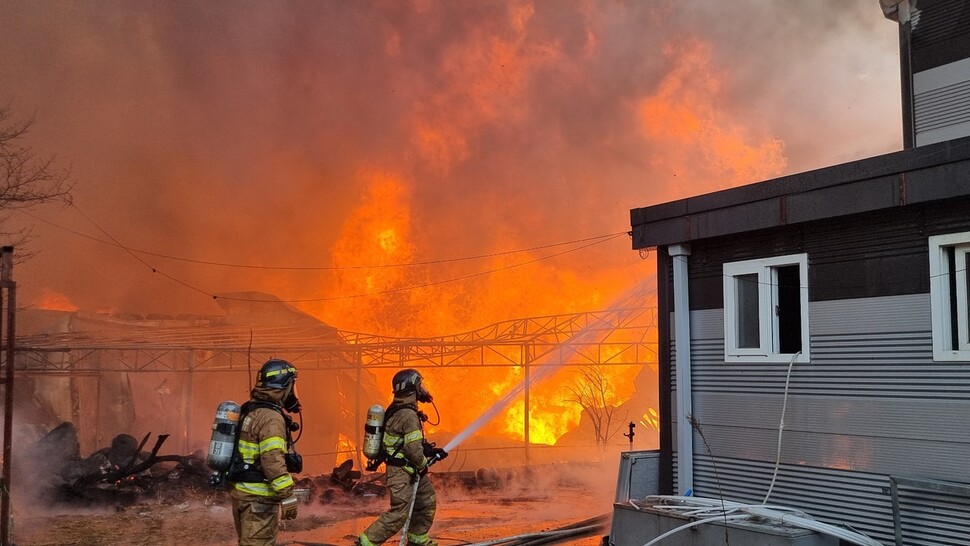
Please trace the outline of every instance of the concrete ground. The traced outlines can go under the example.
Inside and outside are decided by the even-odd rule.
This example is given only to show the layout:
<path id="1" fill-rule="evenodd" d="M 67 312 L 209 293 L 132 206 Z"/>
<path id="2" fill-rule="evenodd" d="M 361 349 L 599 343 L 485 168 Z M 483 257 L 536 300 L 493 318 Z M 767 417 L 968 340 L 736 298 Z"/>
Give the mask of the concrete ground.
<path id="1" fill-rule="evenodd" d="M 575 546 L 598 546 L 608 530 L 616 473 L 611 468 L 580 473 L 568 470 L 565 474 L 531 475 L 529 479 L 487 487 L 468 488 L 451 485 L 444 479 L 435 482 L 439 498 L 439 507 L 431 535 L 443 546 L 452 546 L 498 540 L 527 533 L 544 532 L 571 525 L 599 516 L 607 516 L 601 528 L 589 535 L 561 542 Z M 76 506 L 50 509 L 37 506 L 15 506 L 13 534 L 15 546 L 94 546 L 131 545 L 164 546 L 169 545 L 234 546 L 236 542 L 227 495 L 197 494 L 156 502 L 150 500 L 129 506 Z M 387 507 L 387 497 L 359 497 L 315 498 L 301 506 L 298 518 L 286 524 L 278 539 L 279 546 L 351 545 L 357 535 Z M 397 546 L 396 536 L 386 546 Z"/>

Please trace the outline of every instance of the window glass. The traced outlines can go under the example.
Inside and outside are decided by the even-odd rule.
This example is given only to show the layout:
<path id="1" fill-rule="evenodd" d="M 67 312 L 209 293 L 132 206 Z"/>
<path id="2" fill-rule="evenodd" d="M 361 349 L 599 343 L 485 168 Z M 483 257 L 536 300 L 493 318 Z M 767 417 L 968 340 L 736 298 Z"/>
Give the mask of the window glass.
<path id="1" fill-rule="evenodd" d="M 759 291 L 758 274 L 744 274 L 736 276 L 737 297 L 737 344 L 739 348 L 757 348 L 760 344 L 759 299 Z"/>
<path id="2" fill-rule="evenodd" d="M 955 274 L 959 288 L 956 291 L 957 322 L 959 326 L 960 335 L 957 342 L 960 350 L 966 351 L 970 350 L 970 275 L 968 275 L 968 266 L 970 266 L 970 247 L 963 246 L 957 254 L 961 258 L 956 268 Z"/>
<path id="3" fill-rule="evenodd" d="M 794 255 L 725 263 L 723 267 L 724 279 L 724 339 L 726 360 L 761 362 L 788 362 L 795 357 L 800 362 L 808 362 L 808 313 L 807 254 Z"/>
<path id="4" fill-rule="evenodd" d="M 947 348 L 952 350 L 958 348 L 960 331 L 959 324 L 959 308 L 957 267 L 958 255 L 955 248 L 951 246 L 942 247 L 943 258 L 946 264 L 945 270 L 946 274 L 944 280 L 947 286 L 946 305 L 949 311 L 950 328 L 948 332 L 949 338 L 947 344 Z"/>
<path id="5" fill-rule="evenodd" d="M 775 309 L 778 327 L 775 338 L 777 342 L 777 351 L 781 353 L 793 354 L 801 350 L 801 310 L 799 268 L 797 265 L 775 267 L 777 286 L 777 303 Z"/>
<path id="6" fill-rule="evenodd" d="M 970 261 L 970 232 L 965 232 L 928 237 L 930 265 L 930 295 L 933 353 L 934 361 L 970 361 L 970 277 L 967 272 Z"/>

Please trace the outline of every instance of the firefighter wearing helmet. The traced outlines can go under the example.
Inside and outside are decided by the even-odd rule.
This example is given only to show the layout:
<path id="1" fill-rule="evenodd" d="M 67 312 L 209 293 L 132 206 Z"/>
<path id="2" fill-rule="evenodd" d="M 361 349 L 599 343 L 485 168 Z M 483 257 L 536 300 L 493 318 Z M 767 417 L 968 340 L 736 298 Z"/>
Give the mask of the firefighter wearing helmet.
<path id="1" fill-rule="evenodd" d="M 446 457 L 447 452 L 426 441 L 423 432 L 422 424 L 426 417 L 417 409 L 417 402 L 431 403 L 433 398 L 423 384 L 421 374 L 413 369 L 405 369 L 395 374 L 392 380 L 394 398 L 385 415 L 383 439 L 384 460 L 386 467 L 386 482 L 390 498 L 390 508 L 360 534 L 355 544 L 359 546 L 378 546 L 400 531 L 408 521 L 406 533 L 408 546 L 437 546 L 437 542 L 430 539 L 428 534 L 433 522 L 436 509 L 436 495 L 431 481 L 426 475 L 429 465 Z"/>
<path id="2" fill-rule="evenodd" d="M 301 409 L 296 389 L 297 370 L 290 362 L 280 359 L 270 359 L 261 367 L 249 400 L 241 407 L 241 425 L 233 464 L 228 477 L 233 509 L 233 516 L 239 546 L 271 546 L 276 544 L 280 518 L 293 520 L 297 513 L 297 499 L 294 495 L 295 480 L 291 474 L 302 472 L 302 460 L 293 447 L 291 432 L 300 428 L 286 413 L 299 413 Z"/>

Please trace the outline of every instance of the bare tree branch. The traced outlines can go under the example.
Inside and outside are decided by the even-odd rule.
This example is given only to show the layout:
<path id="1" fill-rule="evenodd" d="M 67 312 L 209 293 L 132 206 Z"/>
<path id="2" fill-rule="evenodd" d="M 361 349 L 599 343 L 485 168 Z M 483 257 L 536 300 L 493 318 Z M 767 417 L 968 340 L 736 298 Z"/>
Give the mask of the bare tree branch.
<path id="1" fill-rule="evenodd" d="M 574 384 L 567 387 L 572 396 L 566 399 L 580 405 L 589 418 L 593 428 L 597 446 L 605 447 L 618 431 L 625 418 L 618 421 L 616 413 L 619 404 L 614 392 L 610 387 L 609 380 L 600 368 L 596 366 L 583 366 L 579 372 L 580 376 Z"/>
<path id="2" fill-rule="evenodd" d="M 18 247 L 18 259 L 22 260 L 30 254 L 23 248 L 30 239 L 30 231 L 23 229 L 13 229 L 9 227 L 9 213 L 15 209 L 30 208 L 44 203 L 57 202 L 69 205 L 73 187 L 69 180 L 69 171 L 62 171 L 55 168 L 53 158 L 38 158 L 24 141 L 33 123 L 32 118 L 21 121 L 14 121 L 10 107 L 0 107 L 0 243 Z"/>

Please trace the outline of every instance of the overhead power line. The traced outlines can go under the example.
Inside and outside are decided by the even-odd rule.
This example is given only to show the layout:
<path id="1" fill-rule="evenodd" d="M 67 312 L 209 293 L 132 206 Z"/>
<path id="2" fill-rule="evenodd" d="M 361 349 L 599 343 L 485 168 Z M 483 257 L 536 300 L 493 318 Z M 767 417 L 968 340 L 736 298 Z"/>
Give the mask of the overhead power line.
<path id="1" fill-rule="evenodd" d="M 108 241 L 72 230 L 37 217 L 32 214 L 25 212 L 28 216 L 79 236 L 120 248 L 151 271 L 187 288 L 213 299 L 263 303 L 268 303 L 266 299 L 221 296 L 193 285 L 159 269 L 142 258 L 139 254 L 202 264 L 257 269 L 282 269 L 337 270 L 362 269 L 384 267 L 399 267 L 436 264 L 503 256 L 531 251 L 585 243 L 576 247 L 520 262 L 456 277 L 412 285 L 398 287 L 375 292 L 316 298 L 301 298 L 285 300 L 271 300 L 286 303 L 306 303 L 330 301 L 386 295 L 462 281 L 516 268 L 546 260 L 601 244 L 631 233 L 620 232 L 561 243 L 539 246 L 527 249 L 460 258 L 403 264 L 376 266 L 302 268 L 296 267 L 267 267 L 226 264 L 168 256 L 146 251 L 136 250 L 125 245 L 109 233 L 72 203 L 73 208 L 89 223 L 110 240 Z"/>
<path id="2" fill-rule="evenodd" d="M 575 248 L 506 266 L 482 271 L 467 275 L 419 284 L 394 288 L 371 293 L 363 293 L 333 297 L 287 300 L 282 300 L 288 303 L 304 303 L 330 301 L 391 294 L 466 280 L 507 270 L 542 261 L 597 245 L 626 234 L 618 233 L 609 238 L 600 240 Z M 235 301 L 243 301 L 250 302 L 264 300 L 219 296 L 217 298 Z"/>
<path id="3" fill-rule="evenodd" d="M 36 220 L 61 230 L 93 241 L 123 249 L 136 254 L 189 263 L 219 267 L 262 270 L 327 271 L 362 270 L 426 266 L 499 257 L 590 242 L 604 242 L 624 234 L 629 235 L 629 231 L 612 233 L 568 241 L 506 251 L 433 260 L 387 264 L 380 264 L 349 266 L 289 266 L 244 264 L 223 262 L 175 256 L 126 246 L 109 235 L 71 202 L 70 206 L 86 220 L 111 240 L 106 240 L 66 227 L 23 210 L 18 211 Z"/>

